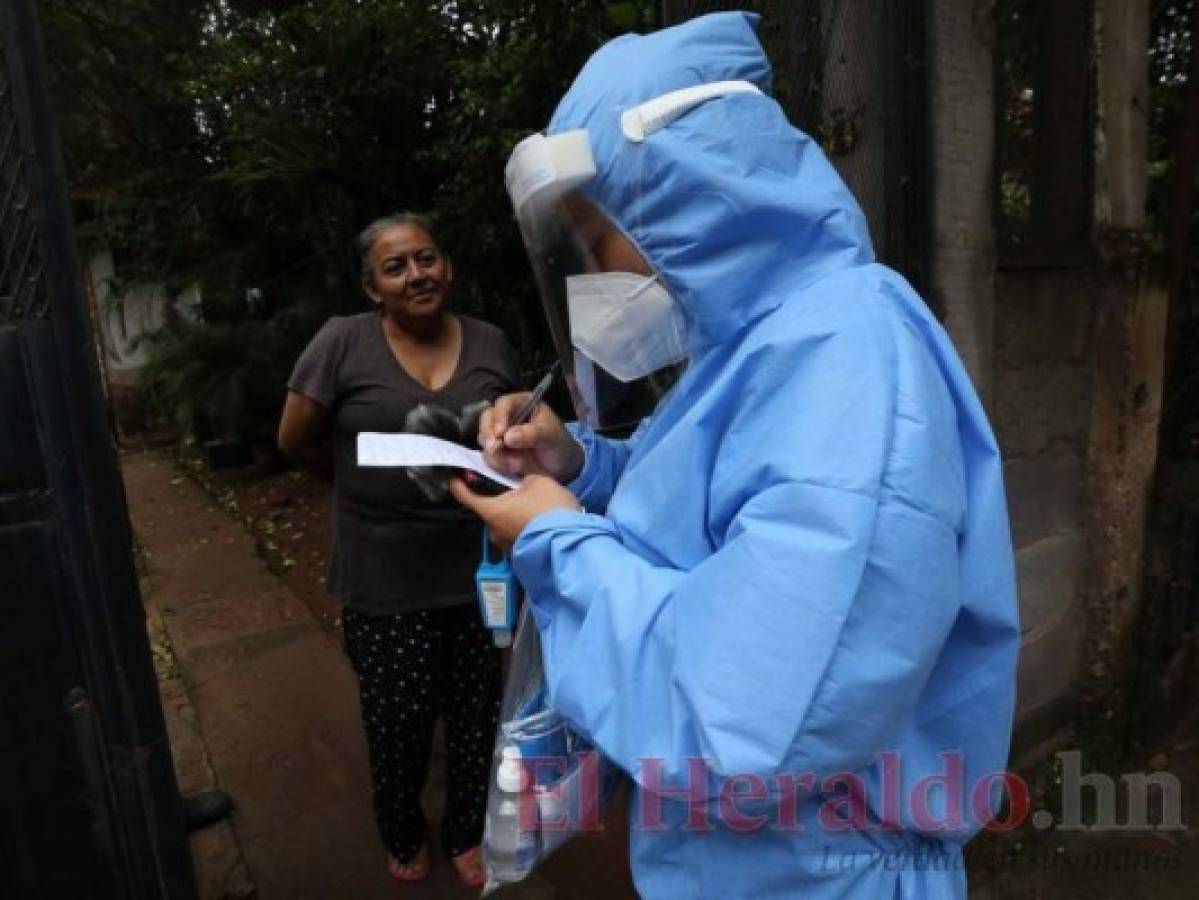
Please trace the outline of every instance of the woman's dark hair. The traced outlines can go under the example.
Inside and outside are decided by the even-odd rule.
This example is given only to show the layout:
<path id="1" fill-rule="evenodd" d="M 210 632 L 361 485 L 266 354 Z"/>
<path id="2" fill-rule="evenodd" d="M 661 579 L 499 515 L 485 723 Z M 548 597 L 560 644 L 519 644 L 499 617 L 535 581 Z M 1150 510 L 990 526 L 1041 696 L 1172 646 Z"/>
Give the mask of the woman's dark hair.
<path id="1" fill-rule="evenodd" d="M 361 282 L 365 285 L 371 285 L 373 281 L 370 259 L 370 251 L 380 234 L 393 227 L 402 226 L 417 226 L 426 232 L 436 246 L 437 242 L 429 217 L 423 214 L 408 212 L 399 212 L 377 218 L 368 224 L 359 234 L 356 240 L 356 247 L 358 252 Z"/>

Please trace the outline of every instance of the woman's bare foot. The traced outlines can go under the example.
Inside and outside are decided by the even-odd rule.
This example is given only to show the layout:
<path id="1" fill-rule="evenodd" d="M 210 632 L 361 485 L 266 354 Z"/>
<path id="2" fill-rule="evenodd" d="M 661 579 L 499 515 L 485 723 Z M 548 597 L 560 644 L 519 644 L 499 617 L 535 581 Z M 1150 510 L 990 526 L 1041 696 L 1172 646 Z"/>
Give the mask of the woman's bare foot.
<path id="1" fill-rule="evenodd" d="M 422 845 L 410 861 L 400 862 L 393 855 L 388 855 L 388 872 L 395 879 L 401 881 L 417 881 L 422 880 L 430 875 L 430 866 L 429 853 L 427 845 Z"/>
<path id="2" fill-rule="evenodd" d="M 472 888 L 482 887 L 486 880 L 486 873 L 481 846 L 475 846 L 452 858 L 452 862 L 459 877 L 463 884 Z"/>

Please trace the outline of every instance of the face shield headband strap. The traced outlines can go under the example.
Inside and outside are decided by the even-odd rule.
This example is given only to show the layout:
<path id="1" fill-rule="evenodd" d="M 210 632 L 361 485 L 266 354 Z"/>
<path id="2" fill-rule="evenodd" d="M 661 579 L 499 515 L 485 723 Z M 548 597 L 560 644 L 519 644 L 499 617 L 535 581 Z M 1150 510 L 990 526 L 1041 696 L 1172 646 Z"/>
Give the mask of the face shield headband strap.
<path id="1" fill-rule="evenodd" d="M 586 183 L 596 176 L 596 167 L 586 129 L 579 129 L 548 136 L 534 133 L 517 145 L 505 169 L 505 183 L 519 217 L 528 203 L 545 204 Z M 733 80 L 698 85 L 670 92 L 626 110 L 621 115 L 622 134 L 631 142 L 640 143 L 702 103 L 731 94 L 748 93 L 761 95 L 761 90 L 750 82 Z"/>
<path id="2" fill-rule="evenodd" d="M 722 81 L 685 88 L 667 93 L 623 112 L 621 116 L 622 133 L 631 142 L 640 143 L 653 134 L 669 125 L 696 106 L 713 99 L 737 93 L 762 93 L 758 87 L 748 81 Z"/>

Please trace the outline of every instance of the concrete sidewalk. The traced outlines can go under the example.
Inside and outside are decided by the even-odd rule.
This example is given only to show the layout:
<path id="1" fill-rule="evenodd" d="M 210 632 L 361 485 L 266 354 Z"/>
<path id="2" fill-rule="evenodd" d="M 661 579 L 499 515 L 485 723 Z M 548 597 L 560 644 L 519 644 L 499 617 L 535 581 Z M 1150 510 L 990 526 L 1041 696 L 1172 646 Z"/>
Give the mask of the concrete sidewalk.
<path id="1" fill-rule="evenodd" d="M 191 843 L 204 900 L 247 897 L 325 900 L 388 898 L 472 897 L 434 846 L 434 875 L 420 884 L 399 885 L 388 877 L 371 811 L 367 757 L 354 676 L 342 651 L 305 606 L 256 556 L 252 536 L 161 455 L 132 451 L 121 457 L 130 512 L 145 565 L 144 591 L 180 787 L 184 793 L 216 786 L 231 792 L 237 807 L 229 823 L 194 834 Z M 624 834 L 618 832 L 574 841 L 553 857 L 538 875 L 498 896 L 506 898 L 616 898 L 633 896 L 627 868 Z M 440 789 L 426 789 L 426 809 L 440 806 Z M 440 784 L 440 758 L 436 753 L 431 785 Z"/>

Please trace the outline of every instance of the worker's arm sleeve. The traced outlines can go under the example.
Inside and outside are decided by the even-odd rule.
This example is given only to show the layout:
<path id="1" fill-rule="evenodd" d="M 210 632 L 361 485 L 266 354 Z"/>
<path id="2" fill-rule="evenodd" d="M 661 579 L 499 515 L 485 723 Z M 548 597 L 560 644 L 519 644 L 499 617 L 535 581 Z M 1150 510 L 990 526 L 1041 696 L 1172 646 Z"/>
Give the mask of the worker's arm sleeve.
<path id="1" fill-rule="evenodd" d="M 822 335 L 786 352 L 787 365 L 769 365 L 773 377 L 751 379 L 738 398 L 740 411 L 726 433 L 707 437 L 721 445 L 709 490 L 718 528 L 715 551 L 689 572 L 656 564 L 626 545 L 616 524 L 599 516 L 557 510 L 535 518 L 518 539 L 514 560 L 540 625 L 551 703 L 644 785 L 650 776 L 644 761 L 654 760 L 654 784 L 694 785 L 688 775 L 691 760 L 702 759 L 714 775 L 812 773 L 818 776 L 861 768 L 902 723 L 908 722 L 953 616 L 952 604 L 916 597 L 910 586 L 945 577 L 955 555 L 953 531 L 917 521 L 911 550 L 874 562 L 882 571 L 866 572 L 879 529 L 903 528 L 904 511 L 880 508 L 894 409 L 893 363 L 885 350 L 849 336 Z"/>
<path id="2" fill-rule="evenodd" d="M 567 429 L 583 449 L 585 456 L 584 466 L 574 481 L 567 485 L 587 511 L 603 514 L 644 425 L 640 427 L 629 438 L 620 440 L 602 437 L 581 423 L 568 423 Z"/>

